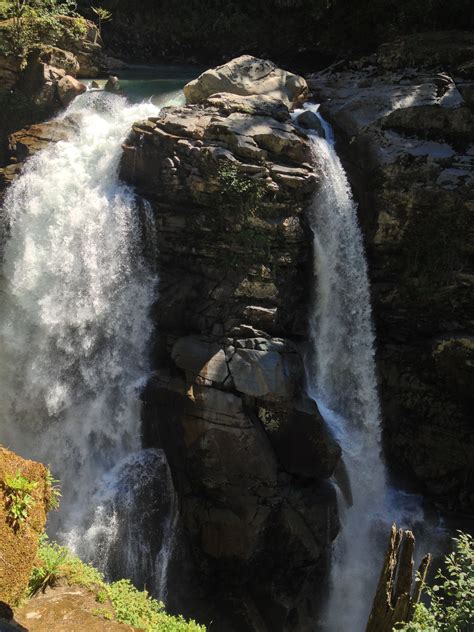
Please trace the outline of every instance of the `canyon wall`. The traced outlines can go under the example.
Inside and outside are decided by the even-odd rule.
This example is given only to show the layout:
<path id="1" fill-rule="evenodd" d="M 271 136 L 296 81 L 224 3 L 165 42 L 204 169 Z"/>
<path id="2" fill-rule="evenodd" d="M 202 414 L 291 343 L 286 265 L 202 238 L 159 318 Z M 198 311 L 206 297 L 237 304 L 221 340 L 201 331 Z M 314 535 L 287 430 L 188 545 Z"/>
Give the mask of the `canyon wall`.
<path id="1" fill-rule="evenodd" d="M 421 481 L 425 490 L 445 509 L 471 514 L 474 509 L 472 458 L 474 447 L 474 430 L 472 426 L 474 338 L 473 198 L 474 124 L 474 39 L 471 33 L 450 32 L 403 38 L 380 47 L 377 55 L 349 64 L 342 63 L 328 71 L 312 75 L 308 81 L 322 112 L 335 127 L 338 151 L 343 155 L 359 205 L 359 215 L 366 237 L 378 339 L 378 365 L 383 408 L 386 452 L 393 469 L 408 479 Z"/>

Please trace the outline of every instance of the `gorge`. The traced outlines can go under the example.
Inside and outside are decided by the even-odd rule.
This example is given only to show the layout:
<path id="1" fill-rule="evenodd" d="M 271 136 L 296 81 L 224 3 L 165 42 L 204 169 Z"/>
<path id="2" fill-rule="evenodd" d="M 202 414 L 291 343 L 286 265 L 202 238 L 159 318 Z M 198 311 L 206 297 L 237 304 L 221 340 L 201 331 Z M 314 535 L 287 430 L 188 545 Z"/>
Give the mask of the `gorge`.
<path id="1" fill-rule="evenodd" d="M 420 239 L 426 225 L 415 223 L 425 201 L 411 200 L 415 163 L 431 199 L 442 196 L 442 207 L 469 213 L 472 146 L 458 140 L 468 138 L 473 105 L 468 87 L 399 70 L 382 71 L 368 62 L 302 77 L 245 54 L 196 78 L 178 94 L 175 83 L 152 99 L 136 99 L 89 88 L 50 121 L 16 131 L 9 139 L 9 164 L 0 170 L 3 238 L 2 302 L 0 308 L 0 443 L 24 457 L 48 463 L 63 487 L 61 509 L 49 518 L 48 533 L 102 570 L 110 580 L 126 577 L 166 603 L 167 608 L 222 631 L 364 631 L 382 562 L 386 537 L 393 520 L 424 535 L 423 547 L 432 546 L 436 528 L 423 513 L 421 492 L 427 491 L 439 509 L 472 513 L 472 429 L 469 424 L 471 337 L 467 309 L 471 302 L 468 238 L 461 243 L 445 292 L 463 304 L 451 320 L 445 315 L 434 334 L 426 323 L 418 352 L 403 314 L 424 309 L 420 297 L 413 299 L 411 280 L 423 283 L 425 267 L 405 276 L 405 235 Z M 447 138 L 431 136 L 418 140 L 421 107 L 443 113 Z M 405 407 L 421 415 L 419 427 L 399 413 Z M 397 458 L 411 482 L 394 477 Z M 435 433 L 444 432 L 450 450 L 444 451 Z M 447 386 L 441 397 L 434 396 L 438 381 Z M 435 464 L 419 455 L 433 448 Z M 404 378 L 418 370 L 418 382 Z"/>

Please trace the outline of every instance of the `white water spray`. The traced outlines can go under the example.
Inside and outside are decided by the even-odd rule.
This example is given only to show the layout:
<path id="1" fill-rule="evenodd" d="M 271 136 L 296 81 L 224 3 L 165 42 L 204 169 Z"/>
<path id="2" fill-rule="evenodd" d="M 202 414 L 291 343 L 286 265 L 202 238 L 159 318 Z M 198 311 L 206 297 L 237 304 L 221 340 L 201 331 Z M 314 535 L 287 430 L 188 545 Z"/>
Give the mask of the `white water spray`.
<path id="1" fill-rule="evenodd" d="M 132 459 L 145 460 L 136 455 L 140 450 L 140 391 L 148 374 L 148 345 L 153 327 L 148 313 L 156 295 L 157 278 L 142 255 L 144 236 L 152 249 L 154 228 L 132 190 L 117 179 L 122 142 L 134 121 L 158 113 L 152 104 L 130 106 L 123 98 L 96 92 L 79 96 L 66 113 L 77 122 L 77 133 L 71 140 L 51 145 L 28 161 L 23 172 L 7 192 L 4 209 L 11 228 L 4 255 L 4 283 L 0 312 L 0 442 L 21 454 L 50 464 L 54 475 L 61 480 L 63 495 L 60 513 L 51 515 L 50 531 L 87 559 L 105 561 L 118 532 L 118 514 L 108 510 L 109 494 Z"/>
<path id="2" fill-rule="evenodd" d="M 360 632 L 365 629 L 380 570 L 389 526 L 394 519 L 405 521 L 401 509 L 390 496 L 385 465 L 381 453 L 380 408 L 377 391 L 374 356 L 374 336 L 372 324 L 368 275 L 361 233 L 357 218 L 357 211 L 346 175 L 333 146 L 332 131 L 320 117 L 327 138 L 320 138 L 315 134 L 311 136 L 315 159 L 322 172 L 321 184 L 312 204 L 309 217 L 314 236 L 315 289 L 310 323 L 311 351 L 307 357 L 308 390 L 341 446 L 351 486 L 352 504 L 341 511 L 342 526 L 334 549 L 330 581 L 331 585 L 323 626 L 332 632 Z M 410 517 L 411 521 L 419 519 L 418 502 Z M 308 106 L 315 114 L 318 106 Z"/>

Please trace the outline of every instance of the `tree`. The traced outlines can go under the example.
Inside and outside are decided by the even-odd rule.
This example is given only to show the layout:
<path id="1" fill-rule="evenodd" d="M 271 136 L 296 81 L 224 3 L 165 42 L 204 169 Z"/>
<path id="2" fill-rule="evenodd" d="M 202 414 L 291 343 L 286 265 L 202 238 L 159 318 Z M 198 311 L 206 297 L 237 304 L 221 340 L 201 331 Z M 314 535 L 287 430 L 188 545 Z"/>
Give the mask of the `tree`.
<path id="1" fill-rule="evenodd" d="M 112 20 L 112 13 L 106 9 L 102 7 L 91 7 L 93 12 L 97 17 L 98 25 L 97 23 L 98 28 L 98 32 L 101 37 L 102 23 Z"/>

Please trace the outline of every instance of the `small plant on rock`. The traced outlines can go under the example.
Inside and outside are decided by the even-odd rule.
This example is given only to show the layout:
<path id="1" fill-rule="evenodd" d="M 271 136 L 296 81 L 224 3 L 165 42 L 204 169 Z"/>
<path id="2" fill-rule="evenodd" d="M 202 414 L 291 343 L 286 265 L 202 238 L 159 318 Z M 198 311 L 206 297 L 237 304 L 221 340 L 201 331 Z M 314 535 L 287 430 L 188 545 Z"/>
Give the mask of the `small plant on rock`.
<path id="1" fill-rule="evenodd" d="M 112 20 L 112 13 L 106 9 L 102 7 L 91 7 L 93 11 L 97 18 L 97 23 L 98 33 L 101 37 L 102 33 L 102 27 L 103 23 Z"/>
<path id="2" fill-rule="evenodd" d="M 68 550 L 54 543 L 50 543 L 45 533 L 40 540 L 40 545 L 38 551 L 38 563 L 33 568 L 29 583 L 29 593 L 31 597 L 41 591 L 45 591 L 47 587 L 53 587 L 62 575 L 61 568 L 67 558 Z"/>
<path id="3" fill-rule="evenodd" d="M 35 506 L 35 501 L 32 495 L 33 490 L 37 488 L 38 483 L 30 480 L 18 471 L 14 476 L 6 475 L 3 484 L 8 519 L 13 529 L 18 530 L 27 519 L 30 511 Z"/>
<path id="4" fill-rule="evenodd" d="M 48 467 L 46 475 L 46 507 L 47 511 L 54 509 L 58 509 L 60 504 L 61 492 L 59 482 L 59 480 L 55 479 L 52 474 L 50 469 Z"/>
<path id="5" fill-rule="evenodd" d="M 249 217 L 255 215 L 262 199 L 265 194 L 265 186 L 261 180 L 241 173 L 238 170 L 233 164 L 225 164 L 219 168 L 217 173 L 221 191 L 221 200 L 223 209 L 235 214 L 237 220 L 245 220 Z"/>

